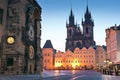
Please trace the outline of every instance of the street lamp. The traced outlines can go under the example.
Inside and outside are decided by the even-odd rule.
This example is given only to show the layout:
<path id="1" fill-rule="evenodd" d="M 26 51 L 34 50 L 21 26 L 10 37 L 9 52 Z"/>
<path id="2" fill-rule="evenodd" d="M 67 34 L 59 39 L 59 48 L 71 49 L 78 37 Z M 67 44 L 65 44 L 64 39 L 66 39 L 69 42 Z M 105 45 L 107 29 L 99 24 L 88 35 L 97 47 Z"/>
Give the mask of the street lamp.
<path id="1" fill-rule="evenodd" d="M 104 61 L 106 65 L 106 68 L 109 64 L 110 60 L 108 59 L 107 59 Z"/>

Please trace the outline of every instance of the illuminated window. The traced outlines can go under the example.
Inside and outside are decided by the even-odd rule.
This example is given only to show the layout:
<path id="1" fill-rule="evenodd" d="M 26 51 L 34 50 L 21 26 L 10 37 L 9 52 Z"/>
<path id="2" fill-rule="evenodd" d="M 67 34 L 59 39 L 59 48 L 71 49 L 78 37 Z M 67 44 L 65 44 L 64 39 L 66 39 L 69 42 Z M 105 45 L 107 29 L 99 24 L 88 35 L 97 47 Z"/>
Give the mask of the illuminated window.
<path id="1" fill-rule="evenodd" d="M 3 11 L 4 10 L 0 9 L 0 24 L 2 24 L 3 20 Z"/>

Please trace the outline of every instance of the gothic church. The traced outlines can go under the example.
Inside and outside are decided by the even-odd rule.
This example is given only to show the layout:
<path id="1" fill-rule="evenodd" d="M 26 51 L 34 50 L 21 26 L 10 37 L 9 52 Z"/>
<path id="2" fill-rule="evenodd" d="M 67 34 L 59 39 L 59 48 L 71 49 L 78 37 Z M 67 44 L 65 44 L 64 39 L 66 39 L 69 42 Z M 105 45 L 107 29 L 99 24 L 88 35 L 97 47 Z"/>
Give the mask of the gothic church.
<path id="1" fill-rule="evenodd" d="M 72 9 L 71 10 L 69 18 L 69 23 L 66 22 L 67 33 L 66 44 L 66 50 L 65 48 L 66 52 L 68 49 L 72 51 L 75 51 L 73 50 L 77 47 L 80 48 L 80 49 L 84 47 L 89 48 L 91 46 L 95 46 L 94 35 L 93 29 L 94 25 L 94 22 L 91 16 L 91 14 L 88 8 L 88 5 L 86 8 L 86 11 L 84 15 L 84 21 L 82 18 L 82 24 L 81 22 L 83 29 L 83 31 L 81 31 L 80 26 L 79 28 L 78 24 L 75 24 L 74 17 L 74 15 Z"/>

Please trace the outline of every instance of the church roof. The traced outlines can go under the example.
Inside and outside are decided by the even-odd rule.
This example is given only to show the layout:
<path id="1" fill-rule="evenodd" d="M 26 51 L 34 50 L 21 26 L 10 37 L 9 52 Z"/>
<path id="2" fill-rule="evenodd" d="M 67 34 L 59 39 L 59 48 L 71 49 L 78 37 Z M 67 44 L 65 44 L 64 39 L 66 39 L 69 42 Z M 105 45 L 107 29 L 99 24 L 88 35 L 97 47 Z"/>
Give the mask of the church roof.
<path id="1" fill-rule="evenodd" d="M 47 40 L 43 48 L 53 48 L 51 41 L 52 40 Z"/>

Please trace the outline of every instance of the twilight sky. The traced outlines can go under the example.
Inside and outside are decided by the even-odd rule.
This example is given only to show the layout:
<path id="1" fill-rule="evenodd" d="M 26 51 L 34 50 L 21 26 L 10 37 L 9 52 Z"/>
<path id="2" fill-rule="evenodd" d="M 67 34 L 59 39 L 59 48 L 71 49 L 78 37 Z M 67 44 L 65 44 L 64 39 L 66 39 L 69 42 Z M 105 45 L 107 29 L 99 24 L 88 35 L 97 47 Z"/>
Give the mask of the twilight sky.
<path id="1" fill-rule="evenodd" d="M 79 23 L 82 30 L 81 22 L 84 17 L 84 12 L 85 14 L 87 4 L 87 0 L 37 0 L 40 5 L 42 8 L 42 27 L 41 45 L 42 49 L 47 39 L 51 40 L 52 43 L 54 48 L 58 50 L 65 51 L 65 45 L 67 33 L 66 24 L 66 20 L 70 19 L 69 18 L 71 8 L 72 6 L 73 13 L 75 18 L 75 22 L 77 21 L 78 25 Z M 91 11 L 91 14 L 94 21 L 95 26 L 94 27 L 94 40 L 95 40 L 97 45 L 106 45 L 105 40 L 106 35 L 105 33 L 105 29 L 111 26 L 114 26 L 115 24 L 119 25 L 120 23 L 120 0 L 88 0 L 88 3 L 89 11 Z"/>

